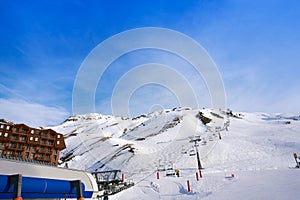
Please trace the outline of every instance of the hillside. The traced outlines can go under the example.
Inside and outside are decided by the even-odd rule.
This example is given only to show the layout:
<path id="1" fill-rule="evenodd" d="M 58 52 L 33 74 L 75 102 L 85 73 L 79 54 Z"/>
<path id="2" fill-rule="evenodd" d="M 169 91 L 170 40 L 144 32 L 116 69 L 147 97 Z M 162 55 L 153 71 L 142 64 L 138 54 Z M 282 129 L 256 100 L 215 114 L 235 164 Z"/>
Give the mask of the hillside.
<path id="1" fill-rule="evenodd" d="M 292 153 L 300 151 L 300 116 L 288 116 L 260 113 L 242 113 L 222 112 L 208 109 L 194 110 L 187 108 L 181 108 L 156 112 L 130 119 L 122 117 L 108 116 L 97 114 L 78 115 L 70 117 L 62 124 L 52 128 L 57 131 L 65 134 L 67 149 L 61 153 L 62 167 L 67 162 L 69 167 L 91 171 L 113 169 L 121 169 L 126 175 L 127 179 L 132 179 L 138 185 L 115 196 L 116 199 L 197 199 L 202 198 L 217 199 L 231 191 L 235 191 L 236 199 L 240 199 L 252 187 L 251 195 L 244 199 L 257 199 L 255 195 L 267 195 L 266 197 L 281 197 L 268 191 L 262 189 L 272 189 L 274 180 L 277 184 L 276 188 L 293 195 L 300 194 L 294 192 L 292 185 L 299 184 L 299 171 L 290 169 L 295 163 Z M 199 146 L 201 161 L 204 168 L 203 173 L 203 179 L 195 182 L 195 173 L 197 169 L 196 156 L 190 156 L 194 150 L 190 138 L 196 136 L 201 139 Z M 156 171 L 159 165 L 163 166 L 169 163 L 173 163 L 175 168 L 180 169 L 180 177 L 167 177 L 162 171 L 160 180 L 156 180 Z M 186 187 L 186 180 L 191 180 L 192 192 L 188 194 Z M 298 179 L 293 179 L 294 183 L 286 188 L 287 183 L 292 183 L 291 180 L 287 181 L 284 177 L 293 177 L 298 175 Z M 215 129 L 221 129 L 221 141 Z M 233 172 L 237 176 L 233 179 L 227 177 Z M 224 125 L 230 121 L 227 132 Z M 254 181 L 260 181 L 260 186 Z M 290 199 L 282 197 L 277 199 Z"/>

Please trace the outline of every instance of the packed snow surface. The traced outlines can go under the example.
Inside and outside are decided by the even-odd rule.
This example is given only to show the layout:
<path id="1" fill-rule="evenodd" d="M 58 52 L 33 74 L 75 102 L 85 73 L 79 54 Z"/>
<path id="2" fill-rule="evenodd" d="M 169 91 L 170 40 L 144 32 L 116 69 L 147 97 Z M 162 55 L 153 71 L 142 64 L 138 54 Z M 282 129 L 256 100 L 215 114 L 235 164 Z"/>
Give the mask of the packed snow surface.
<path id="1" fill-rule="evenodd" d="M 112 169 L 119 169 L 123 171 L 127 180 L 135 181 L 135 186 L 108 198 L 113 199 L 232 199 L 298 199 L 300 195 L 300 169 L 294 169 L 296 164 L 293 156 L 294 152 L 300 154 L 300 116 L 286 116 L 278 114 L 252 113 L 235 113 L 210 109 L 192 110 L 188 108 L 178 108 L 156 112 L 130 119 L 123 117 L 110 116 L 98 114 L 76 115 L 69 118 L 63 123 L 53 129 L 64 134 L 67 147 L 61 154 L 62 167 L 67 163 L 70 168 L 82 169 L 89 171 L 100 171 Z M 203 168 L 202 172 L 203 177 L 196 181 L 197 163 L 194 144 L 189 141 L 193 139 L 199 139 L 198 147 Z M 160 171 L 158 180 L 156 170 L 170 166 L 180 171 L 179 176 L 166 176 L 166 171 Z M 190 181 L 191 191 L 188 193 L 187 182 Z"/>

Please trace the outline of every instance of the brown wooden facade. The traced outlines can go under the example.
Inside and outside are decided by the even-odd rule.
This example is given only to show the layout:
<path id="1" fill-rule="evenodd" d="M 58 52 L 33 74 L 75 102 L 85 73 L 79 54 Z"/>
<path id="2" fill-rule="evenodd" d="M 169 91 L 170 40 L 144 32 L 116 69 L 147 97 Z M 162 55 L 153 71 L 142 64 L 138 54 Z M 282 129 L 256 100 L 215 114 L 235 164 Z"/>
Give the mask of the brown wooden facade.
<path id="1" fill-rule="evenodd" d="M 58 133 L 51 129 L 42 129 L 32 128 L 24 124 L 20 124 L 4 123 L 0 122 L 0 156 L 13 157 L 20 158 L 26 160 L 33 160 L 42 162 L 52 164 L 58 165 L 58 160 L 60 151 L 66 148 L 63 136 L 62 134 Z"/>

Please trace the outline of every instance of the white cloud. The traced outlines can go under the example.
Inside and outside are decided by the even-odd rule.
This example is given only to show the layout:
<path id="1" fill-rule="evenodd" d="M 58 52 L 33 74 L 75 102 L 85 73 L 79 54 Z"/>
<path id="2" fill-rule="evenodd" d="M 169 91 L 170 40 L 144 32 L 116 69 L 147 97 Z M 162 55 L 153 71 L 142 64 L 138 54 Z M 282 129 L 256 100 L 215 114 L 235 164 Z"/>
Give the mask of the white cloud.
<path id="1" fill-rule="evenodd" d="M 35 103 L 28 102 L 23 100 L 13 99 L 0 99 L 0 118 L 3 118 L 14 123 L 24 123 L 30 126 L 36 127 L 39 126 L 45 126 L 56 125 L 62 122 L 69 114 L 64 108 L 56 107 L 50 107 L 43 105 Z"/>

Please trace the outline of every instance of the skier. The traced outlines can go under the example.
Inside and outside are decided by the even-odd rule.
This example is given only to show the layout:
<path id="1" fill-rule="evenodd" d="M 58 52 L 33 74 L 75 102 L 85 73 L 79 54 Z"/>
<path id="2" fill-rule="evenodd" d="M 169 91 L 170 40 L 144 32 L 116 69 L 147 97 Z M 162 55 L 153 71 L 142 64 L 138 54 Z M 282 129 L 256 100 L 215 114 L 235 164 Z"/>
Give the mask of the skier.
<path id="1" fill-rule="evenodd" d="M 294 157 L 296 164 L 296 168 L 299 168 L 300 166 L 299 158 L 297 154 L 298 153 L 294 153 Z"/>
<path id="2" fill-rule="evenodd" d="M 176 176 L 179 177 L 179 170 L 177 168 L 175 171 Z"/>

